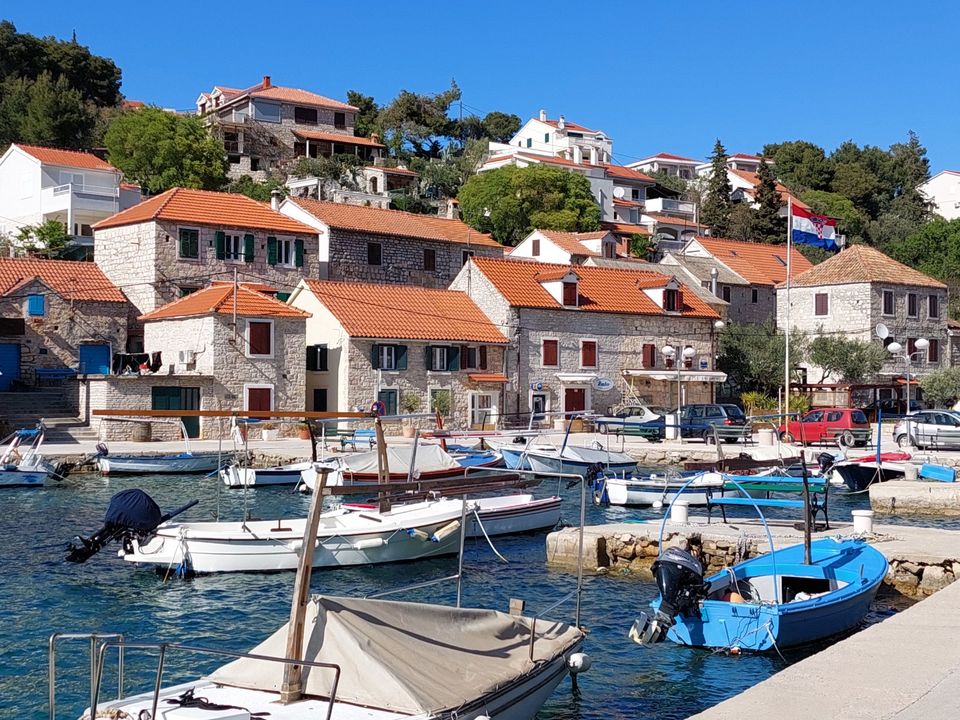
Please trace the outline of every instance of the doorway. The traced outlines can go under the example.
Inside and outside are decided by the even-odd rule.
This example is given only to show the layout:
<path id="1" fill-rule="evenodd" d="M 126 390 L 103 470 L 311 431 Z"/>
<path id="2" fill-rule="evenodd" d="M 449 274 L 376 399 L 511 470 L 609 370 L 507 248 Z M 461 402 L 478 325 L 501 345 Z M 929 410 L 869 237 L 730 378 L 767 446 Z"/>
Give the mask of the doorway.
<path id="1" fill-rule="evenodd" d="M 581 412 L 586 410 L 586 388 L 564 388 L 564 412 L 568 413 L 573 412 Z"/>
<path id="2" fill-rule="evenodd" d="M 200 410 L 200 387 L 153 387 L 151 392 L 152 396 L 151 408 L 155 410 Z M 180 417 L 187 432 L 187 437 L 193 439 L 200 437 L 200 417 Z"/>

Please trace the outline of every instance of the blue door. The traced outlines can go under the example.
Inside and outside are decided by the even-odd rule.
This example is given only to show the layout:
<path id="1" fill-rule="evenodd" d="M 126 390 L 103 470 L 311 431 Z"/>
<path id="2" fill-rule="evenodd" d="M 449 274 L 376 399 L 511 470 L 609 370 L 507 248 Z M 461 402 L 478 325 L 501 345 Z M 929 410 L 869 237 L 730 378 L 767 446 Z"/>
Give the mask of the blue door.
<path id="1" fill-rule="evenodd" d="M 79 346 L 79 367 L 78 372 L 81 374 L 108 374 L 110 371 L 110 345 L 85 344 Z"/>
<path id="2" fill-rule="evenodd" d="M 7 343 L 0 343 L 0 391 L 4 391 L 9 390 L 13 380 L 19 378 L 20 368 L 20 348 L 19 344 Z"/>

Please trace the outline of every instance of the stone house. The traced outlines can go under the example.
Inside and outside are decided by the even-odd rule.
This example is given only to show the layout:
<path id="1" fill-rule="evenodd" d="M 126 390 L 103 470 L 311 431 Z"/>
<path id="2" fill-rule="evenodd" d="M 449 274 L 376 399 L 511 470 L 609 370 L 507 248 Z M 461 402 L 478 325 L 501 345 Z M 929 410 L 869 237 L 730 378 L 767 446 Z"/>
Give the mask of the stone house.
<path id="1" fill-rule="evenodd" d="M 281 213 L 300 223 L 308 225 L 319 235 L 320 251 L 320 272 L 304 275 L 327 280 L 414 285 L 438 288 L 446 288 L 470 256 L 502 257 L 503 247 L 488 235 L 474 230 L 460 220 L 384 209 L 287 197 L 279 207 Z"/>
<path id="2" fill-rule="evenodd" d="M 92 409 L 239 410 L 304 410 L 305 377 L 305 323 L 309 314 L 243 285 L 216 285 L 201 289 L 141 316 L 144 327 L 144 342 L 153 370 L 90 379 L 81 390 L 81 416 L 90 421 Z M 183 418 L 190 437 L 215 437 L 228 426 L 219 418 Z M 134 422 L 101 422 L 102 439 L 131 439 L 137 426 Z M 154 425 L 153 436 L 168 439 L 179 437 L 179 428 L 173 425 Z"/>
<path id="3" fill-rule="evenodd" d="M 887 345 L 895 341 L 905 349 L 901 354 L 891 356 L 879 373 L 888 379 L 904 375 L 907 369 L 904 353 L 911 354 L 911 374 L 921 374 L 951 364 L 947 314 L 948 294 L 946 285 L 890 258 L 870 246 L 856 243 L 794 278 L 789 295 L 790 327 L 804 332 L 812 338 L 822 334 L 840 334 L 847 338 Z M 787 291 L 785 283 L 777 286 L 777 325 L 781 330 L 787 327 Z M 804 364 L 808 381 L 818 381 L 820 368 Z M 881 340 L 875 331 L 880 323 L 887 328 L 887 337 Z M 920 338 L 928 339 L 927 350 L 917 350 L 915 343 Z"/>
<path id="4" fill-rule="evenodd" d="M 478 427 L 495 424 L 504 400 L 504 349 L 508 339 L 463 292 L 415 287 L 305 280 L 301 282 L 289 299 L 289 304 L 310 314 L 306 327 L 307 360 L 306 383 L 309 409 L 323 411 L 369 410 L 374 400 L 383 403 L 386 414 L 426 412 L 440 408 L 450 427 Z"/>
<path id="5" fill-rule="evenodd" d="M 25 384 L 39 384 L 44 370 L 75 370 L 82 375 L 110 373 L 112 353 L 125 348 L 129 304 L 123 294 L 93 263 L 29 258 L 0 258 L 0 390 L 9 390 L 16 379 Z"/>
<path id="6" fill-rule="evenodd" d="M 717 269 L 716 294 L 729 304 L 728 321 L 738 324 L 759 324 L 776 321 L 777 285 L 787 279 L 787 250 L 784 246 L 733 240 L 708 236 L 698 236 L 687 242 L 682 251 L 665 255 L 661 263 L 692 282 L 714 289 L 712 270 Z M 792 248 L 790 260 L 791 274 L 794 278 L 814 267 L 796 248 Z"/>
<path id="7" fill-rule="evenodd" d="M 302 276 L 317 277 L 321 268 L 317 231 L 274 210 L 271 206 L 238 194 L 175 188 L 149 199 L 134 207 L 105 219 L 94 226 L 97 265 L 112 282 L 121 287 L 139 314 L 148 313 L 165 304 L 208 285 L 213 280 L 258 280 L 289 294 Z M 134 317 L 131 322 L 129 351 L 141 351 L 143 338 L 139 323 Z"/>
<path id="8" fill-rule="evenodd" d="M 616 258 L 618 254 L 618 240 L 611 232 L 604 230 L 592 232 L 565 232 L 549 230 L 534 230 L 506 254 L 513 259 L 531 259 L 541 262 L 563 264 L 581 264 L 589 258 L 601 257 Z"/>
<path id="9" fill-rule="evenodd" d="M 710 401 L 713 384 L 726 378 L 714 369 L 716 323 L 721 316 L 675 278 L 657 272 L 589 266 L 571 266 L 475 257 L 458 275 L 450 289 L 465 291 L 510 340 L 503 371 L 508 379 L 504 408 L 523 425 L 531 413 L 591 411 L 604 412 L 631 396 L 659 405 L 676 406 L 679 388 L 684 403 Z M 666 345 L 694 351 L 679 367 L 661 352 Z"/>
<path id="10" fill-rule="evenodd" d="M 354 137 L 354 125 L 358 109 L 348 104 L 301 89 L 273 85 L 270 76 L 264 76 L 260 83 L 245 89 L 239 89 L 216 86 L 209 92 L 200 93 L 196 103 L 197 114 L 203 117 L 215 135 L 223 141 L 229 164 L 229 174 L 232 179 L 246 174 L 262 181 L 295 157 L 328 157 L 335 154 L 354 154 L 371 161 L 382 156 L 385 146 L 375 138 Z"/>

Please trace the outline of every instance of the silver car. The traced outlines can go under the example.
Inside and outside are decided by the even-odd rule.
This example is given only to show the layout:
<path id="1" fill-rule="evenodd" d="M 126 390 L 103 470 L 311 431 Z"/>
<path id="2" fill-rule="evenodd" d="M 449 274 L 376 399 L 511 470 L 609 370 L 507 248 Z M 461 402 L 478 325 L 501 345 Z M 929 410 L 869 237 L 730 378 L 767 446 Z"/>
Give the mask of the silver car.
<path id="1" fill-rule="evenodd" d="M 907 417 L 898 420 L 893 429 L 893 436 L 899 447 L 903 448 L 914 446 L 920 449 L 928 447 L 960 447 L 960 416 L 949 410 L 922 410 L 910 413 Z"/>

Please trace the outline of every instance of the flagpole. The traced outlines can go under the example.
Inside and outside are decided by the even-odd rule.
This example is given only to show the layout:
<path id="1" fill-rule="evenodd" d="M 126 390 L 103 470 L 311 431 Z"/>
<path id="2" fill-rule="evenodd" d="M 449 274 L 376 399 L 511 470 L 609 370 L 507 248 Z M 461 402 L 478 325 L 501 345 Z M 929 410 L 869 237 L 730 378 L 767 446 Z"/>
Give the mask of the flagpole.
<path id="1" fill-rule="evenodd" d="M 791 306 L 790 302 L 791 280 L 792 250 L 792 196 L 788 195 L 787 234 L 786 288 L 785 329 L 785 359 L 783 411 L 785 418 L 784 423 L 789 422 L 790 362 Z"/>

